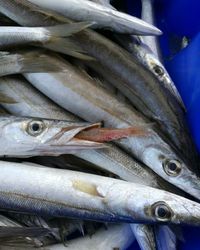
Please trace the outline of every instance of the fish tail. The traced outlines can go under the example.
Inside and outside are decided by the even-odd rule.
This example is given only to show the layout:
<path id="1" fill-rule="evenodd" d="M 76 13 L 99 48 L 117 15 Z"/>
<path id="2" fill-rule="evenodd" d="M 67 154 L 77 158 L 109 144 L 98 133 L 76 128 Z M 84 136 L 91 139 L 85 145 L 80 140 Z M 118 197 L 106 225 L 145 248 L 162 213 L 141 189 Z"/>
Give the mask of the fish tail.
<path id="1" fill-rule="evenodd" d="M 71 41 L 69 39 L 60 37 L 56 37 L 48 43 L 44 44 L 44 47 L 53 51 L 54 51 L 71 56 L 79 59 L 84 60 L 91 61 L 95 59 L 87 55 L 85 51 L 84 52 L 81 48 Z"/>
<path id="2" fill-rule="evenodd" d="M 76 136 L 77 139 L 99 142 L 104 143 L 102 142 L 107 142 L 120 139 L 134 136 L 146 136 L 148 135 L 148 131 L 144 128 L 140 127 L 132 127 L 128 128 L 117 129 L 107 128 L 91 128 L 87 130 L 82 131 L 77 135 Z"/>
<path id="3" fill-rule="evenodd" d="M 45 27 L 42 29 L 46 30 L 50 38 L 50 40 L 54 39 L 54 37 L 67 37 L 77 33 L 93 25 L 95 23 L 87 22 L 77 22 L 79 23 L 75 23 L 65 24 L 57 25 L 50 27 Z"/>
<path id="4" fill-rule="evenodd" d="M 1 93 L 0 94 L 0 103 L 3 104 L 1 103 L 8 104 L 15 104 L 18 102 L 16 100 L 11 97 L 8 96 L 8 95 Z"/>
<path id="5" fill-rule="evenodd" d="M 43 50 L 35 50 L 33 51 L 32 51 L 21 54 L 19 61 L 21 67 L 20 72 L 21 73 L 30 73 L 49 72 L 60 72 L 64 71 L 63 67 L 57 64 L 53 64 L 49 63 L 49 57 L 50 55 L 45 54 Z"/>

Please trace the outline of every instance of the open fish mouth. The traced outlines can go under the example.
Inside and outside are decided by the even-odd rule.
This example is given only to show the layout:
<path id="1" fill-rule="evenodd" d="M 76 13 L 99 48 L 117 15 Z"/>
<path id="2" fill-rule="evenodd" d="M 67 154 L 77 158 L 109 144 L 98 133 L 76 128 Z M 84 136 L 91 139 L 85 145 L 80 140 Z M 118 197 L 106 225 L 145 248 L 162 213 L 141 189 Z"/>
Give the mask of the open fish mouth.
<path id="1" fill-rule="evenodd" d="M 52 146 L 65 146 L 67 145 L 76 148 L 78 147 L 83 148 L 101 148 L 106 147 L 106 146 L 105 142 L 109 142 L 115 140 L 132 136 L 145 136 L 149 133 L 143 128 L 137 127 L 122 128 L 116 129 L 118 128 L 102 128 L 102 123 L 98 123 L 94 124 L 85 126 L 68 126 L 63 128 L 50 139 L 45 142 L 49 144 Z"/>

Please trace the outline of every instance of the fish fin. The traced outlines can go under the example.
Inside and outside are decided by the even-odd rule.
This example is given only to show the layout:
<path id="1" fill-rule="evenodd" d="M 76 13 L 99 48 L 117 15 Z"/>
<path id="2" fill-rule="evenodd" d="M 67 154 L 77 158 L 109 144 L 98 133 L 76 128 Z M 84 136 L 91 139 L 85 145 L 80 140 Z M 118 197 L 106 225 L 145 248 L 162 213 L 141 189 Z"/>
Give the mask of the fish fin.
<path id="1" fill-rule="evenodd" d="M 47 72 L 60 72 L 64 71 L 63 67 L 62 67 L 58 64 L 53 64 L 49 63 L 49 54 L 45 54 L 43 50 L 32 50 L 34 51 L 29 51 L 21 55 L 21 57 L 19 60 L 19 61 L 21 65 L 21 72 L 19 73 L 28 73 Z"/>
<path id="2" fill-rule="evenodd" d="M 55 37 L 67 37 L 79 32 L 93 25 L 93 23 L 89 22 L 77 22 L 79 23 L 75 23 L 65 24 L 57 25 L 49 27 L 44 27 L 43 29 L 47 30 L 47 31 L 52 40 L 54 36 Z"/>
<path id="3" fill-rule="evenodd" d="M 95 59 L 89 56 L 74 43 L 68 39 L 64 38 L 55 38 L 54 40 L 49 42 L 46 44 L 44 44 L 44 47 L 51 50 L 64 54 L 74 57 L 79 59 L 84 60 L 90 61 L 95 60 Z"/>
<path id="4" fill-rule="evenodd" d="M 18 103 L 16 100 L 11 97 L 8 96 L 8 95 L 1 93 L 0 94 L 0 103 L 9 104 L 14 104 Z"/>
<path id="5" fill-rule="evenodd" d="M 49 61 L 49 55 L 45 54 L 43 50 L 41 49 L 36 49 L 38 50 L 24 51 L 25 50 L 14 53 L 10 52 L 0 52 L 0 66 L 1 64 L 5 65 L 9 65 L 12 61 L 13 65 L 14 63 L 19 67 L 16 67 L 16 71 L 13 71 L 12 74 L 23 73 L 27 73 L 48 72 L 59 72 L 64 71 L 63 67 L 62 67 L 57 64 L 50 64 Z M 2 72 L 1 76 L 4 76 L 8 74 L 7 72 L 4 72 L 4 75 Z M 11 74 L 11 72 L 8 73 Z"/>
<path id="6" fill-rule="evenodd" d="M 109 142 L 115 140 L 122 139 L 120 138 L 125 138 L 133 136 L 146 136 L 149 134 L 148 133 L 147 129 L 140 127 L 134 127 L 117 129 L 111 128 L 97 128 L 93 127 L 95 128 L 91 128 L 81 131 L 78 135 L 77 133 L 76 138 L 84 140 L 93 141 L 102 143 L 103 142 Z"/>
<path id="7" fill-rule="evenodd" d="M 6 238 L 10 238 L 27 237 L 36 237 L 48 235 L 50 231 L 46 228 L 34 227 L 0 227 L 0 239 Z"/>

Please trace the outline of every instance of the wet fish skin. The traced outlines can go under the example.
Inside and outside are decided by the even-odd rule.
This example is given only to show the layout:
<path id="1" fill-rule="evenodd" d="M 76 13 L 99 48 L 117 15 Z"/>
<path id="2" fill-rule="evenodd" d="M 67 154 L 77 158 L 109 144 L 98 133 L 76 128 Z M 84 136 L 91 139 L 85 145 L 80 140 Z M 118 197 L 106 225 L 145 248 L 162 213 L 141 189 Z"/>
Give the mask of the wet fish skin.
<path id="1" fill-rule="evenodd" d="M 68 121 L 52 120 L 32 118 L 19 117 L 11 116 L 1 116 L 0 125 L 1 129 L 1 133 L 0 138 L 3 143 L 0 149 L 0 154 L 6 156 L 23 156 L 46 155 L 57 155 L 72 152 L 81 149 L 96 148 L 102 148 L 103 144 L 85 140 L 75 140 L 76 135 L 82 131 L 87 128 L 88 129 L 93 128 L 87 123 L 76 123 Z"/>
<path id="2" fill-rule="evenodd" d="M 41 2 L 36 0 L 28 0 L 31 2 L 39 6 L 52 11 L 55 11 L 67 17 L 67 18 L 71 18 L 76 20 L 89 21 L 94 21 L 96 24 L 93 26 L 99 28 L 104 28 L 113 30 L 117 32 L 124 33 L 136 34 L 145 35 L 160 35 L 163 33 L 159 29 L 137 18 L 124 13 L 119 12 L 103 6 L 99 4 L 94 3 L 90 1 L 84 0 L 57 1 L 55 5 L 53 1 L 45 1 L 45 0 Z"/>
<path id="3" fill-rule="evenodd" d="M 0 12 L 22 26 L 33 27 L 41 27 L 59 25 L 65 23 L 71 23 L 69 20 L 69 22 L 65 19 L 53 17 L 50 13 L 43 11 L 35 5 L 25 0 L 2 0 L 0 3 Z M 82 59 L 87 60 L 91 60 L 91 57 L 88 57 L 84 51 L 80 47 L 75 45 L 73 41 L 72 42 L 69 36 L 64 38 L 56 38 L 51 42 L 43 45 L 43 47 L 55 51 L 76 57 Z"/>
<path id="4" fill-rule="evenodd" d="M 162 57 L 161 53 L 158 39 L 154 36 L 150 36 L 146 37 L 142 37 L 141 39 L 143 44 L 147 45 L 147 54 L 146 56 L 148 60 L 147 61 L 147 65 L 151 71 L 153 73 L 157 75 L 157 76 L 163 83 L 167 89 L 169 89 L 171 93 L 175 96 L 179 104 L 185 109 L 185 106 L 181 97 L 175 85 L 164 66 L 162 63 Z M 143 20 L 153 25 L 155 25 L 155 20 L 154 7 L 155 1 L 153 0 L 142 0 L 142 13 L 141 15 Z M 141 46 L 142 48 L 142 43 Z"/>
<path id="5" fill-rule="evenodd" d="M 176 250 L 178 244 L 176 236 L 172 230 L 168 227 L 165 225 L 160 225 L 155 227 L 156 238 L 158 247 L 159 250 Z"/>
<path id="6" fill-rule="evenodd" d="M 199 226 L 200 204 L 165 191 L 106 177 L 65 170 L 48 168 L 41 166 L 32 166 L 24 164 L 1 162 L 0 191 L 1 209 L 9 209 L 42 215 L 77 218 L 83 218 L 86 220 L 92 220 L 106 222 L 122 222 L 131 223 L 135 222 L 144 223 L 144 221 L 148 223 L 160 223 L 185 224 Z"/>
<path id="7" fill-rule="evenodd" d="M 72 121 L 77 122 L 82 122 L 82 120 L 76 116 L 70 113 L 58 106 L 32 86 L 23 78 L 9 77 L 2 77 L 0 80 L 0 92 L 5 94 L 9 94 L 17 103 L 11 105 L 7 104 L 2 105 L 12 114 L 18 116 L 27 116 L 44 118 L 49 119 L 55 119 Z M 92 150 L 88 150 L 80 151 L 73 154 L 78 157 L 99 166 L 101 168 L 111 172 L 117 175 L 121 178 L 129 181 L 133 181 L 145 184 L 149 184 L 150 186 L 163 188 L 165 184 L 161 185 L 161 180 L 148 168 L 135 160 L 119 148 L 113 144 L 109 143 L 108 147 L 104 149 Z"/>
<path id="8" fill-rule="evenodd" d="M 5 26 L 1 26 L 0 35 L 0 48 L 3 49 L 13 46 L 30 44 L 35 43 L 39 43 L 43 44 L 48 43 L 59 37 L 65 37 L 70 36 L 77 32 L 79 32 L 84 29 L 90 26 L 90 24 L 85 22 L 83 23 L 67 24 L 59 25 L 48 27 L 24 27 L 8 26 L 10 27 Z"/>
<path id="9" fill-rule="evenodd" d="M 132 107 L 127 104 L 120 101 L 114 96 L 106 91 L 85 75 L 80 72 L 67 62 L 55 59 L 52 63 L 65 65 L 66 73 L 43 73 L 25 74 L 25 76 L 34 86 L 51 99 L 62 107 L 82 118 L 91 122 L 96 122 L 97 117 L 102 121 L 104 121 L 105 126 L 118 128 L 142 125 L 147 127 L 149 123 L 145 118 Z M 172 148 L 157 134 L 151 126 L 149 126 L 148 131 L 150 135 L 147 137 L 137 137 L 120 140 L 117 144 L 135 157 L 148 166 L 155 172 L 169 182 L 199 199 L 200 188 L 199 179 L 188 167 Z M 178 172 L 174 174 L 169 174 L 165 167 L 167 167 L 175 161 Z"/>
<path id="10" fill-rule="evenodd" d="M 142 224 L 131 224 L 131 229 L 132 229 L 138 243 L 141 249 L 142 250 L 156 250 L 156 244 L 154 232 L 154 228 L 150 225 Z"/>

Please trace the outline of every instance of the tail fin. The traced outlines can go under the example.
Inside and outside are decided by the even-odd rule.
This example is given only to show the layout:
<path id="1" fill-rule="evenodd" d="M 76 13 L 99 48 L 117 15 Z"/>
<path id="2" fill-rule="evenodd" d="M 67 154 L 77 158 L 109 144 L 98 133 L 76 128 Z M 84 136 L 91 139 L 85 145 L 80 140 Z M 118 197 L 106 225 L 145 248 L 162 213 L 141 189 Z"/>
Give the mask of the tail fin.
<path id="1" fill-rule="evenodd" d="M 22 50 L 18 52 L 0 52 L 0 67 L 3 63 L 4 66 L 0 72 L 0 76 L 4 76 L 9 75 L 21 73 L 28 73 L 49 72 L 60 72 L 64 70 L 59 64 L 53 64 L 49 63 L 49 59 L 51 54 L 46 54 L 44 50 L 40 49 L 38 50 L 32 50 L 30 51 Z M 3 96 L 1 96 L 4 101 L 8 98 L 3 98 Z M 8 67 L 5 66 L 8 65 Z"/>
<path id="2" fill-rule="evenodd" d="M 14 98 L 8 96 L 8 95 L 1 93 L 0 94 L 0 103 L 9 104 L 13 104 L 17 103 L 17 101 L 13 99 Z"/>
<path id="3" fill-rule="evenodd" d="M 63 38 L 56 38 L 54 39 L 48 43 L 44 44 L 43 47 L 44 47 L 53 51 L 54 51 L 71 56 L 82 60 L 93 60 L 95 59 L 89 56 L 77 45 L 71 41 L 69 40 L 71 39 Z"/>
<path id="4" fill-rule="evenodd" d="M 65 24 L 57 25 L 49 27 L 45 27 L 42 29 L 44 29 L 48 32 L 50 37 L 53 39 L 53 37 L 67 37 L 79 32 L 93 25 L 95 23 L 87 22 L 77 22 L 79 23 L 75 23 Z"/>

